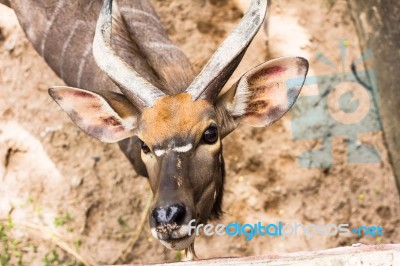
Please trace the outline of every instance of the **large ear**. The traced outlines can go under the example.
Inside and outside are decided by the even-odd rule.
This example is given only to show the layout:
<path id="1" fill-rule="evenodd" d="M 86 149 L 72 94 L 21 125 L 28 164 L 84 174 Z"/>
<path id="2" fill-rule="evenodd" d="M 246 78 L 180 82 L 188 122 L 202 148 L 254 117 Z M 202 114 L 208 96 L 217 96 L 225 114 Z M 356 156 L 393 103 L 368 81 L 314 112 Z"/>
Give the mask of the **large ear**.
<path id="1" fill-rule="evenodd" d="M 61 86 L 56 86 L 49 89 L 49 94 L 60 106 L 68 115 L 74 123 L 86 133 L 104 142 L 113 143 L 134 135 L 136 127 L 138 111 L 123 95 L 111 92 L 102 93 L 103 96 L 93 92 L 76 88 Z"/>
<path id="2" fill-rule="evenodd" d="M 218 99 L 216 105 L 220 122 L 222 126 L 223 135 L 227 135 L 241 122 L 242 122 L 258 127 L 270 125 L 282 117 L 292 106 L 297 98 L 304 83 L 308 68 L 308 60 L 298 57 L 285 57 L 271 60 L 264 63 L 252 69 L 243 75 L 236 84 Z"/>

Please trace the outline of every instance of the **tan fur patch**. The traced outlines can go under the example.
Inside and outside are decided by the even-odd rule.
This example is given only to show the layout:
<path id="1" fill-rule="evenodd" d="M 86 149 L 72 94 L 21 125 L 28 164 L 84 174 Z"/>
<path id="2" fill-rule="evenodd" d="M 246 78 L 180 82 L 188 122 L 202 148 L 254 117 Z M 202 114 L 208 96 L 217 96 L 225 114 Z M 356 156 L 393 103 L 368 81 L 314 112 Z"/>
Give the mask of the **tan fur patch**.
<path id="1" fill-rule="evenodd" d="M 181 93 L 181 94 L 169 96 L 165 96 L 157 100 L 152 108 L 145 108 L 142 113 L 142 115 L 139 132 L 139 137 L 149 145 L 161 144 L 165 141 L 173 138 L 179 136 L 183 138 L 190 136 L 196 137 L 201 135 L 204 129 L 208 126 L 214 110 L 212 104 L 205 100 L 199 100 L 193 101 L 191 95 L 187 93 Z"/>

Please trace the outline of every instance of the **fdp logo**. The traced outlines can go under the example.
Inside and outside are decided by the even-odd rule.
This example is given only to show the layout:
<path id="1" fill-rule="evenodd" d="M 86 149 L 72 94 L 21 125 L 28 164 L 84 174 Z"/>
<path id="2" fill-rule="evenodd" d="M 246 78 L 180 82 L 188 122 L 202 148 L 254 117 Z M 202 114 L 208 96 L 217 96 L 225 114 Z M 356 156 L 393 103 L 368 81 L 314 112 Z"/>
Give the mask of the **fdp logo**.
<path id="1" fill-rule="evenodd" d="M 380 163 L 380 153 L 375 147 L 359 142 L 359 133 L 376 132 L 381 131 L 381 126 L 379 114 L 378 91 L 375 74 L 372 69 L 356 70 L 357 66 L 360 66 L 363 61 L 372 56 L 372 52 L 368 51 L 352 64 L 352 71 L 346 72 L 337 72 L 325 75 L 307 77 L 304 86 L 311 85 L 318 85 L 318 95 L 306 96 L 300 96 L 291 110 L 292 131 L 295 140 L 321 139 L 322 148 L 303 152 L 299 158 L 300 167 L 313 168 L 327 168 L 332 167 L 332 138 L 336 136 L 346 137 L 347 143 L 347 162 L 352 163 Z M 339 41 L 343 70 L 348 41 L 343 39 Z M 333 68 L 338 69 L 327 57 L 320 53 L 316 59 Z M 287 80 L 287 88 L 298 86 L 301 81 L 297 79 Z"/>

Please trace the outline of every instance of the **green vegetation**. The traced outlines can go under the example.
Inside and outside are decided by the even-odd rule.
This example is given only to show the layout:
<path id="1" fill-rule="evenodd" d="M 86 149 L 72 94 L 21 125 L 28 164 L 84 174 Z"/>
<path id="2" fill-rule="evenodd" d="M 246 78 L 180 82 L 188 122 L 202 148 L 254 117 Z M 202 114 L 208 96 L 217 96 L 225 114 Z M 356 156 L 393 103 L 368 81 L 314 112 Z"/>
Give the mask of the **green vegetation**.
<path id="1" fill-rule="evenodd" d="M 12 231 L 17 228 L 19 229 L 26 228 L 14 223 L 10 216 L 9 218 L 0 220 L 0 266 L 21 266 L 30 265 L 30 263 L 34 257 L 38 258 L 38 245 L 30 243 L 27 241 L 23 241 L 15 239 Z M 59 248 L 57 244 L 53 242 L 52 244 L 48 245 L 48 243 L 43 243 L 46 247 L 50 247 L 50 251 L 46 253 L 42 259 L 43 265 L 48 266 L 52 265 L 69 266 L 84 266 L 84 264 L 80 262 L 73 256 L 64 250 Z M 73 220 L 72 216 L 68 213 L 54 219 L 54 226 L 62 226 Z M 77 250 L 81 247 L 82 241 L 78 238 L 73 244 Z"/>
<path id="2" fill-rule="evenodd" d="M 9 217 L 6 223 L 0 223 L 0 239 L 1 243 L 0 250 L 0 266 L 6 266 L 11 265 L 11 262 L 16 263 L 18 266 L 23 265 L 23 252 L 20 248 L 21 246 L 21 242 L 17 240 L 12 240 L 9 236 L 11 230 L 13 229 L 14 225 L 11 218 Z"/>
<path id="3" fill-rule="evenodd" d="M 55 218 L 54 220 L 54 224 L 57 228 L 58 227 L 62 226 L 68 223 L 69 222 L 73 221 L 73 217 L 68 213 L 67 213 Z"/>

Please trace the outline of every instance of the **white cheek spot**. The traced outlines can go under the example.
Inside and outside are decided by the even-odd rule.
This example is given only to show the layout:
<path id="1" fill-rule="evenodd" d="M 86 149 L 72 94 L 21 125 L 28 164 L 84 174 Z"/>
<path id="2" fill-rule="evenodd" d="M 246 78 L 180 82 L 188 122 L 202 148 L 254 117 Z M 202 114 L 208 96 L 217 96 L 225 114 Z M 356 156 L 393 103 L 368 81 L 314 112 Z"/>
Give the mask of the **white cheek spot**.
<path id="1" fill-rule="evenodd" d="M 180 157 L 178 157 L 177 162 L 177 168 L 180 169 L 182 168 L 182 162 Z"/>
<path id="2" fill-rule="evenodd" d="M 176 180 L 178 187 L 181 187 L 183 182 L 182 179 L 182 177 L 180 176 L 174 176 L 175 181 Z"/>
<path id="3" fill-rule="evenodd" d="M 173 148 L 173 152 L 174 151 L 181 153 L 186 152 L 192 149 L 192 147 L 193 147 L 191 143 L 187 144 L 188 145 Z"/>
<path id="4" fill-rule="evenodd" d="M 154 150 L 154 151 L 157 157 L 158 156 L 159 157 L 166 153 L 166 151 L 165 150 L 161 150 L 157 149 L 158 150 Z"/>
<path id="5" fill-rule="evenodd" d="M 151 233 L 154 238 L 158 239 L 158 234 L 157 236 L 156 228 L 151 228 Z"/>
<path id="6" fill-rule="evenodd" d="M 215 189 L 214 194 L 214 201 L 216 199 L 217 193 Z"/>

